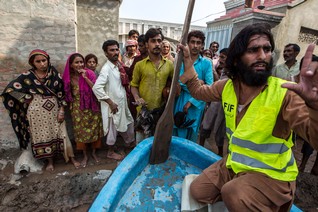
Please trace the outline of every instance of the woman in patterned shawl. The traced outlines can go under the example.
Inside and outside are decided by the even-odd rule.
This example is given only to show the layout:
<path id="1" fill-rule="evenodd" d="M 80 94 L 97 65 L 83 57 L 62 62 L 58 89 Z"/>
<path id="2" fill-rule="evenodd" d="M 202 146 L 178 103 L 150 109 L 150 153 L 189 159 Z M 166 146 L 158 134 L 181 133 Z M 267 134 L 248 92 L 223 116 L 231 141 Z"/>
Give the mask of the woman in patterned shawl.
<path id="1" fill-rule="evenodd" d="M 64 88 L 65 92 L 65 99 L 70 105 L 70 109 L 72 118 L 74 135 L 77 149 L 83 151 L 84 158 L 81 163 L 84 168 L 87 165 L 88 157 L 87 151 L 89 144 L 91 145 L 92 155 L 96 163 L 99 163 L 99 159 L 96 154 L 96 149 L 100 148 L 102 144 L 101 142 L 102 132 L 102 123 L 101 114 L 98 101 L 93 93 L 92 88 L 96 80 L 96 74 L 91 70 L 84 68 L 84 57 L 78 53 L 72 53 L 69 57 L 66 63 L 63 75 Z"/>
<path id="2" fill-rule="evenodd" d="M 20 148 L 26 149 L 30 141 L 33 154 L 36 159 L 47 159 L 47 163 L 46 170 L 53 171 L 54 167 L 53 159 L 60 153 L 63 153 L 66 161 L 70 158 L 76 168 L 80 165 L 74 158 L 73 150 L 70 142 L 67 136 L 64 118 L 64 107 L 66 104 L 64 97 L 63 82 L 59 73 L 50 63 L 50 57 L 44 50 L 36 49 L 29 54 L 29 64 L 33 67 L 22 74 L 16 79 L 10 82 L 2 94 L 4 105 L 9 112 L 13 128 L 19 140 Z"/>

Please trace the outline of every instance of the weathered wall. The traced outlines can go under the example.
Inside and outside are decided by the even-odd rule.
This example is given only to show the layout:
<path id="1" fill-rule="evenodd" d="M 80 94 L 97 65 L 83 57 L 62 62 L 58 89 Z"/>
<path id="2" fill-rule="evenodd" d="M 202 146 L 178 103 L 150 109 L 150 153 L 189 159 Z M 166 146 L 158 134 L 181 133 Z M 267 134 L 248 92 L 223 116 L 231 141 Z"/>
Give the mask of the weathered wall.
<path id="1" fill-rule="evenodd" d="M 97 69 L 100 70 L 102 66 L 106 60 L 102 47 L 103 42 L 109 39 L 113 39 L 118 40 L 118 33 L 119 9 L 120 1 L 116 0 L 77 0 L 77 14 L 78 20 L 77 24 L 78 26 L 77 30 L 78 40 L 78 51 L 85 56 L 89 53 L 93 53 L 98 57 L 99 61 L 99 65 Z"/>
<path id="2" fill-rule="evenodd" d="M 0 0 L 0 17 L 1 15 L 0 29 L 0 92 L 2 92 L 7 84 L 22 72 L 30 67 L 27 62 L 29 52 L 37 47 L 45 50 L 50 54 L 53 64 L 61 71 L 64 66 L 66 53 L 75 50 L 75 26 L 74 24 L 75 10 L 74 0 Z M 17 140 L 12 128 L 7 112 L 1 102 L 0 107 L 0 147 L 14 147 L 18 145 Z"/>
<path id="3" fill-rule="evenodd" d="M 318 28 L 317 15 L 318 7 L 317 0 L 308 0 L 294 7 L 287 10 L 286 17 L 282 19 L 282 21 L 277 30 L 278 32 L 275 37 L 275 41 L 277 53 L 279 55 L 279 59 L 276 64 L 284 63 L 284 59 L 282 55 L 283 50 L 285 45 L 289 43 L 296 43 L 300 46 L 301 50 L 299 55 L 297 59 L 299 60 L 303 57 L 308 46 L 309 42 L 301 41 L 299 39 L 299 34 L 302 26 L 307 28 L 316 30 L 318 33 Z M 315 54 L 318 54 L 318 47 L 316 45 Z"/>
<path id="4" fill-rule="evenodd" d="M 121 1 L 117 0 L 30 0 L 0 0 L 0 30 L 0 92 L 2 92 L 7 84 L 25 70 L 30 68 L 28 64 L 28 55 L 31 50 L 38 48 L 46 50 L 50 55 L 52 64 L 61 72 L 63 72 L 66 59 L 69 54 L 76 51 L 86 54 L 90 52 L 94 53 L 101 58 L 105 57 L 101 49 L 101 45 L 106 39 L 113 38 L 118 39 L 118 27 L 119 5 Z M 1 101 L 0 103 L 0 148 L 9 148 L 18 146 L 17 139 L 13 131 L 9 117 Z M 99 62 L 102 66 L 103 61 Z"/>

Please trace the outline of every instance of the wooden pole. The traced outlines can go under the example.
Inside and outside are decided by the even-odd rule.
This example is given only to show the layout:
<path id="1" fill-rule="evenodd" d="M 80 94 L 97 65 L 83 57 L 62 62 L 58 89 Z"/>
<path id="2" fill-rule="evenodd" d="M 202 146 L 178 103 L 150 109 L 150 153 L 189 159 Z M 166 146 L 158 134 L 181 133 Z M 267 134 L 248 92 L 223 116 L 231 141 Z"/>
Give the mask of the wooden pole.
<path id="1" fill-rule="evenodd" d="M 173 115 L 174 104 L 175 98 L 176 89 L 179 77 L 181 65 L 183 61 L 183 53 L 184 52 L 180 51 L 177 56 L 177 61 L 175 65 L 173 78 L 171 87 L 167 103 L 165 109 L 158 122 L 156 127 L 152 149 L 150 156 L 149 164 L 157 164 L 162 163 L 166 161 L 169 155 L 169 149 L 171 141 L 174 122 Z M 186 45 L 188 32 L 189 30 L 192 16 L 195 0 L 189 0 L 187 11 L 183 28 L 181 42 L 184 45 Z"/>

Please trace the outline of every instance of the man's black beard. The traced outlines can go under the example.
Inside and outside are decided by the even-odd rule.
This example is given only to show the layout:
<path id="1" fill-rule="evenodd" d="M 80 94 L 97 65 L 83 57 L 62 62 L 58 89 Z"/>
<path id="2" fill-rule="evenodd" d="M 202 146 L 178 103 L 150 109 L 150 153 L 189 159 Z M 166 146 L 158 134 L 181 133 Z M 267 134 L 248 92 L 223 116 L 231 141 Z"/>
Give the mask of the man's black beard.
<path id="1" fill-rule="evenodd" d="M 113 57 L 109 57 L 108 60 L 113 63 L 117 63 L 118 61 L 118 56 L 120 55 L 114 55 Z"/>
<path id="2" fill-rule="evenodd" d="M 248 66 L 241 62 L 241 60 L 238 61 L 236 68 L 237 69 L 240 80 L 246 85 L 255 87 L 265 85 L 267 81 L 268 77 L 272 75 L 273 61 L 273 59 L 270 59 L 272 60 L 268 63 L 264 62 L 261 62 L 266 64 L 265 69 L 265 71 L 254 71 L 252 68 L 254 64 L 253 64 L 250 66 Z"/>

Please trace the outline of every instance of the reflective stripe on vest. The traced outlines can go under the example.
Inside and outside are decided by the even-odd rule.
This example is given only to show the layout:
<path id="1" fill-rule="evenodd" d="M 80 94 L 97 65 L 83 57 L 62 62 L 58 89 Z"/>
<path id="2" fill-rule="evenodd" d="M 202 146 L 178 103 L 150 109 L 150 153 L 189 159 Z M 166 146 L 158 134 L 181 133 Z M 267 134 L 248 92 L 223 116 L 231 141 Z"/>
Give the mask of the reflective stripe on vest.
<path id="1" fill-rule="evenodd" d="M 278 169 L 274 167 L 270 166 L 266 164 L 261 161 L 257 160 L 254 158 L 249 157 L 238 153 L 232 153 L 232 160 L 236 162 L 240 163 L 253 167 L 257 167 L 263 169 L 267 169 L 276 171 L 281 172 L 286 172 L 287 168 L 288 167 L 294 164 L 295 160 L 293 154 L 291 156 L 289 161 L 286 165 L 286 166 L 280 169 Z"/>
<path id="2" fill-rule="evenodd" d="M 280 111 L 281 106 L 287 90 L 282 88 L 281 85 L 284 81 L 274 77 L 269 77 L 268 81 L 268 85 L 250 104 L 244 116 L 237 127 L 236 121 L 238 102 L 234 89 L 232 80 L 228 80 L 222 93 L 222 105 L 224 110 L 226 121 L 226 132 L 229 139 L 229 156 L 226 163 L 227 167 L 232 168 L 235 173 L 247 171 L 254 171 L 261 172 L 275 179 L 286 181 L 292 181 L 296 179 L 298 172 L 297 166 L 291 148 L 293 144 L 291 135 L 288 140 L 272 136 L 272 132 L 275 126 L 277 117 Z"/>
<path id="3" fill-rule="evenodd" d="M 289 150 L 289 148 L 283 143 L 273 143 L 257 144 L 251 141 L 240 139 L 233 136 L 232 139 L 232 144 L 237 145 L 241 147 L 247 148 L 257 152 L 264 153 L 270 153 L 281 154 Z"/>

